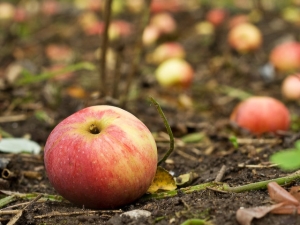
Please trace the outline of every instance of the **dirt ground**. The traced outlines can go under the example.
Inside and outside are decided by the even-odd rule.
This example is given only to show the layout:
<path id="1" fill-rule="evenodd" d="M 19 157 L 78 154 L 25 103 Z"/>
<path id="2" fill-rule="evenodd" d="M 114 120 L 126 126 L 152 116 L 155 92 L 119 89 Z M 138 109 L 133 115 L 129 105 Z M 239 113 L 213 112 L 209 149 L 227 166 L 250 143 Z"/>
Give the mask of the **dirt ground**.
<path id="1" fill-rule="evenodd" d="M 217 28 L 215 34 L 207 40 L 194 32 L 194 25 L 198 22 L 203 21 L 206 13 L 212 6 L 203 5 L 191 9 L 172 13 L 177 23 L 178 28 L 176 34 L 160 41 L 175 40 L 181 43 L 187 52 L 186 60 L 191 63 L 195 71 L 195 77 L 191 88 L 184 92 L 193 102 L 192 108 L 177 99 L 184 93 L 176 89 L 166 90 L 158 85 L 153 74 L 156 66 L 146 61 L 147 55 L 154 47 L 144 48 L 142 60 L 132 86 L 127 104 L 125 108 L 145 123 L 150 130 L 156 135 L 159 157 L 163 156 L 169 146 L 167 133 L 162 120 L 154 106 L 150 104 L 148 97 L 152 96 L 159 102 L 172 128 L 175 138 L 175 150 L 163 165 L 174 177 L 194 171 L 199 176 L 188 185 L 195 185 L 215 180 L 222 166 L 227 166 L 222 181 L 232 186 L 236 186 L 281 177 L 287 174 L 276 167 L 269 167 L 269 156 L 276 151 L 293 147 L 295 141 L 299 139 L 299 101 L 287 101 L 281 96 L 280 87 L 285 74 L 275 72 L 274 78 L 265 80 L 259 72 L 261 67 L 267 63 L 270 50 L 281 41 L 287 39 L 299 40 L 299 27 L 282 19 L 281 8 L 276 7 L 271 10 L 255 11 L 251 9 L 240 9 L 233 6 L 226 8 L 230 16 L 241 13 L 258 13 L 256 24 L 263 33 L 263 44 L 261 49 L 252 53 L 240 54 L 231 49 L 227 43 L 228 26 L 226 22 Z M 63 10 L 54 15 L 37 15 L 27 22 L 1 22 L 0 42 L 1 46 L 0 59 L 0 80 L 5 81 L 0 90 L 0 118 L 8 118 L 1 121 L 0 126 L 2 138 L 7 133 L 15 137 L 29 137 L 43 147 L 49 134 L 56 124 L 71 114 L 84 107 L 101 103 L 116 104 L 112 100 L 106 101 L 96 96 L 100 86 L 98 69 L 90 70 L 78 69 L 70 79 L 45 79 L 39 82 L 26 84 L 17 84 L 19 77 L 11 83 L 7 82 L 7 68 L 16 62 L 34 74 L 40 74 L 53 64 L 45 49 L 50 44 L 63 44 L 71 47 L 74 53 L 73 59 L 66 64 L 70 65 L 85 61 L 98 66 L 99 61 L 94 54 L 101 42 L 98 35 L 86 36 L 79 25 L 78 18 L 82 12 L 71 7 L 70 1 Z M 176 196 L 162 199 L 139 200 L 118 210 L 106 211 L 93 211 L 76 206 L 66 201 L 38 201 L 30 205 L 15 224 L 115 224 L 159 224 L 180 224 L 188 219 L 197 218 L 206 219 L 217 225 L 236 225 L 236 211 L 241 207 L 250 207 L 268 205 L 272 203 L 266 190 L 252 191 L 241 193 L 224 193 L 208 189 L 187 194 L 179 192 Z M 272 96 L 284 102 L 293 116 L 291 129 L 278 135 L 267 134 L 257 137 L 229 123 L 230 114 L 245 92 L 254 95 Z M 7 169 L 15 174 L 11 179 L 2 179 L 0 189 L 23 193 L 32 193 L 57 194 L 48 181 L 43 162 L 43 153 L 38 155 L 1 153 L 0 159 L 8 159 L 8 165 L 0 170 Z M 121 77 L 118 87 L 123 91 L 133 54 L 132 48 L 137 30 L 130 37 L 113 43 L 114 49 L 124 46 Z M 253 220 L 253 225 L 274 224 L 300 224 L 300 218 L 296 215 L 279 215 L 269 214 L 262 218 Z M 120 216 L 121 212 L 142 209 L 151 212 L 151 217 L 135 219 Z M 118 17 L 127 20 L 135 26 L 140 17 L 124 10 Z M 192 143 L 183 143 L 181 138 L 193 133 L 199 133 L 203 136 L 199 141 Z M 12 218 L 12 214 L 0 215 L 0 224 L 6 224 Z M 243 141 L 235 148 L 229 138 L 233 135 Z M 25 199 L 19 199 L 4 207 L 16 205 L 30 201 Z M 112 87 L 112 70 L 108 69 L 109 82 L 108 87 Z M 24 171 L 33 172 L 39 176 L 28 176 Z M 72 94 L 70 87 L 76 87 L 76 94 Z M 24 2 L 12 1 L 21 7 Z M 299 180 L 292 185 L 300 185 Z M 24 114 L 24 117 L 12 117 Z"/>

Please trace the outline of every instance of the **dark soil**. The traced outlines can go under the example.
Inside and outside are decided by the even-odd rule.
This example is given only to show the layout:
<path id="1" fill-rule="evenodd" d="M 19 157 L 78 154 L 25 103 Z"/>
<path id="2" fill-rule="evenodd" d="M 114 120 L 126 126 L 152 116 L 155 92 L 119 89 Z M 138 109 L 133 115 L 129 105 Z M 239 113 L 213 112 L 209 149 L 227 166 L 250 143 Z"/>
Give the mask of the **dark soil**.
<path id="1" fill-rule="evenodd" d="M 286 176 L 278 167 L 267 167 L 270 155 L 279 150 L 292 147 L 299 137 L 299 102 L 288 102 L 281 96 L 280 86 L 285 74 L 276 73 L 274 78 L 267 82 L 259 73 L 259 69 L 267 62 L 270 50 L 282 39 L 299 39 L 299 27 L 281 19 L 280 8 L 260 13 L 262 18 L 256 23 L 263 33 L 264 41 L 262 49 L 254 53 L 240 54 L 231 50 L 226 41 L 228 30 L 225 24 L 216 29 L 216 34 L 210 42 L 203 41 L 193 30 L 193 25 L 203 20 L 206 12 L 210 7 L 204 7 L 173 13 L 174 17 L 178 23 L 178 33 L 173 37 L 167 38 L 182 43 L 187 52 L 187 59 L 196 71 L 193 86 L 185 92 L 193 101 L 193 107 L 185 107 L 178 103 L 178 96 L 183 93 L 177 90 L 164 90 L 156 83 L 153 73 L 156 67 L 149 64 L 143 59 L 133 85 L 130 98 L 125 108 L 145 123 L 152 132 L 157 134 L 157 145 L 160 158 L 168 149 L 169 145 L 164 124 L 154 106 L 150 104 L 148 97 L 152 96 L 160 103 L 176 137 L 174 152 L 162 166 L 176 176 L 194 171 L 199 177 L 189 185 L 195 185 L 215 180 L 222 166 L 226 165 L 226 171 L 222 181 L 232 186 L 236 186 Z M 241 207 L 252 207 L 272 204 L 267 190 L 251 191 L 243 193 L 224 193 L 207 189 L 187 194 L 179 192 L 177 196 L 169 198 L 143 201 L 139 200 L 120 209 L 125 212 L 136 209 L 143 209 L 152 212 L 150 217 L 137 220 L 119 216 L 120 211 L 101 211 L 91 212 L 83 207 L 79 207 L 67 202 L 48 201 L 44 202 L 35 202 L 26 209 L 21 217 L 15 224 L 87 224 L 180 224 L 189 218 L 201 218 L 209 220 L 218 225 L 233 225 L 238 224 L 235 218 L 236 211 Z M 36 83 L 19 85 L 4 83 L 0 93 L 0 116 L 4 118 L 15 115 L 25 115 L 24 119 L 10 119 L 6 122 L 1 121 L 0 128 L 15 137 L 29 136 L 43 147 L 49 134 L 56 124 L 71 114 L 86 106 L 112 102 L 95 96 L 99 89 L 98 73 L 97 69 L 93 71 L 81 70 L 75 72 L 75 77 L 66 81 L 46 80 Z M 54 16 L 37 16 L 27 26 L 11 22 L 9 25 L 2 23 L 0 41 L 1 46 L 0 61 L 0 79 L 5 82 L 7 67 L 16 61 L 35 74 L 39 74 L 52 63 L 45 55 L 45 47 L 50 43 L 68 44 L 75 52 L 74 64 L 86 60 L 98 66 L 98 61 L 94 56 L 94 52 L 99 46 L 100 40 L 98 36 L 85 36 L 77 22 L 79 11 L 68 8 Z M 235 105 L 241 100 L 239 95 L 231 95 L 230 91 L 222 91 L 223 84 L 255 95 L 271 96 L 285 102 L 292 115 L 297 115 L 290 130 L 277 135 L 267 134 L 257 137 L 229 123 L 229 117 Z M 0 189 L 23 193 L 37 193 L 57 194 L 49 182 L 43 164 L 43 155 L 13 154 L 1 154 L 0 158 L 9 159 L 9 163 L 6 168 L 17 175 L 11 179 L 3 180 Z M 134 35 L 128 39 L 113 43 L 114 48 L 125 44 L 122 75 L 119 88 L 123 90 L 133 54 Z M 252 222 L 256 225 L 271 224 L 300 224 L 300 218 L 296 215 L 277 215 L 269 214 L 263 218 Z M 182 144 L 181 137 L 199 131 L 205 136 L 200 142 L 194 143 Z M 67 90 L 74 85 L 82 87 L 87 95 L 82 98 L 71 96 Z M 250 141 L 235 148 L 228 138 L 232 135 Z M 135 26 L 140 17 L 124 12 L 117 17 L 131 21 Z M 40 173 L 41 177 L 29 177 L 24 175 L 24 170 Z M 0 223 L 5 224 L 11 219 L 12 215 L 0 215 Z M 251 12 L 231 7 L 227 11 L 232 15 L 242 12 Z M 39 118 L 36 113 L 41 111 L 47 114 L 48 119 Z M 22 199 L 8 205 L 12 205 L 29 201 Z M 272 144 L 263 141 L 267 139 L 278 140 Z M 143 51 L 144 56 L 153 49 L 149 48 Z M 112 80 L 112 70 L 108 81 Z"/>

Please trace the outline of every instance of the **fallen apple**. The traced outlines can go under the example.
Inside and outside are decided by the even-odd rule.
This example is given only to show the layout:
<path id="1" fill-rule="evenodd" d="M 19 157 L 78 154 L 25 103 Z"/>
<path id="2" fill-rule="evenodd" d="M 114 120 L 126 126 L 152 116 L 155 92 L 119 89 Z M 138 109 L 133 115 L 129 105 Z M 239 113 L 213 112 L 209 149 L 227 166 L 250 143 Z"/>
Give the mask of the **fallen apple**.
<path id="1" fill-rule="evenodd" d="M 291 100 L 299 100 L 300 98 L 300 74 L 296 74 L 294 75 L 290 75 L 285 78 L 281 86 L 281 90 L 282 94 L 286 99 Z"/>
<path id="2" fill-rule="evenodd" d="M 102 209 L 116 208 L 133 202 L 143 195 L 147 190 L 151 184 L 156 172 L 157 164 L 157 150 L 155 141 L 151 133 L 145 125 L 131 113 L 116 107 L 103 105 L 101 106 L 93 106 L 85 108 L 73 114 L 65 119 L 56 126 L 50 134 L 47 140 L 44 151 L 44 158 L 45 168 L 50 182 L 58 193 L 68 200 L 79 206 L 84 206 L 89 208 Z"/>
<path id="3" fill-rule="evenodd" d="M 151 26 L 155 26 L 159 30 L 161 34 L 171 34 L 175 32 L 177 28 L 177 24 L 176 22 L 170 13 L 164 12 L 160 13 L 158 13 L 152 16 L 150 20 L 150 24 Z"/>
<path id="4" fill-rule="evenodd" d="M 284 72 L 291 72 L 296 70 L 300 68 L 300 43 L 298 42 L 290 41 L 292 42 L 286 42 L 278 45 L 271 51 L 270 56 L 270 61 L 274 66 L 277 70 Z"/>
<path id="5" fill-rule="evenodd" d="M 232 48 L 239 52 L 244 53 L 258 49 L 261 46 L 262 42 L 262 36 L 261 32 L 255 25 L 248 23 L 243 23 L 233 27 L 229 32 L 228 37 L 228 42 Z"/>
<path id="6" fill-rule="evenodd" d="M 227 14 L 226 10 L 219 8 L 214 8 L 207 12 L 206 16 L 206 20 L 213 24 L 215 27 L 216 25 L 216 27 L 221 25 L 225 20 L 227 16 Z"/>
<path id="7" fill-rule="evenodd" d="M 290 118 L 289 111 L 283 103 L 276 99 L 271 97 L 259 96 L 255 96 L 247 99 L 243 101 L 235 107 L 230 117 L 230 120 L 239 126 L 248 130 L 255 134 L 259 135 L 266 132 L 275 132 L 279 130 L 288 130 L 290 123 Z"/>
<path id="8" fill-rule="evenodd" d="M 186 54 L 186 53 L 183 47 L 180 43 L 174 42 L 167 42 L 165 43 L 164 43 L 155 48 L 153 52 L 150 54 L 148 56 L 149 61 L 156 64 L 159 64 L 168 59 L 173 58 L 184 58 Z"/>
<path id="9" fill-rule="evenodd" d="M 194 71 L 190 64 L 183 59 L 176 58 L 172 58 L 165 61 L 159 65 L 155 72 L 155 75 L 158 82 L 161 86 L 166 87 L 173 87 L 188 88 L 191 84 L 193 79 L 194 73 Z"/>
<path id="10" fill-rule="evenodd" d="M 149 25 L 145 27 L 142 37 L 142 41 L 144 46 L 150 46 L 156 43 L 156 42 L 159 38 L 161 34 L 159 29 L 155 26 L 151 25 Z"/>

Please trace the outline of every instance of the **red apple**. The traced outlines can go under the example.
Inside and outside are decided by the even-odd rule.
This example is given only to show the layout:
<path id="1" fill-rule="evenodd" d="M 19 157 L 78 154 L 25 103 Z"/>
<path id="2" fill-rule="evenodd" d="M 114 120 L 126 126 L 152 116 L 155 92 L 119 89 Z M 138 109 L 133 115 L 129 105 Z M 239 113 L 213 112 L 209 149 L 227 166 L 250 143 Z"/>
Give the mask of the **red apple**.
<path id="1" fill-rule="evenodd" d="M 257 27 L 252 24 L 248 23 L 243 23 L 233 27 L 230 31 L 228 35 L 228 41 L 231 47 L 237 51 L 243 53 L 255 50 L 259 48 L 261 46 L 262 42 L 262 36 L 261 32 Z"/>
<path id="2" fill-rule="evenodd" d="M 131 24 L 123 20 L 115 20 L 113 21 L 112 21 L 109 27 L 109 39 L 111 40 L 115 40 L 121 38 L 128 37 L 131 33 L 132 35 L 132 28 Z"/>
<path id="3" fill-rule="evenodd" d="M 300 68 L 300 43 L 296 42 L 286 42 L 279 45 L 278 45 L 271 51 L 270 56 L 270 61 L 274 66 L 277 70 L 284 72 L 294 71 Z"/>
<path id="4" fill-rule="evenodd" d="M 281 88 L 282 95 L 287 99 L 292 100 L 299 100 L 300 98 L 300 74 L 294 74 L 296 75 L 291 75 L 286 77 L 283 82 Z"/>
<path id="5" fill-rule="evenodd" d="M 71 115 L 58 124 L 49 135 L 45 147 L 44 159 L 46 171 L 50 182 L 58 193 L 68 200 L 80 206 L 84 206 L 89 208 L 104 209 L 116 208 L 133 202 L 143 195 L 148 189 L 151 184 L 156 172 L 157 164 L 157 148 L 152 134 L 144 124 L 132 114 L 119 108 L 111 106 L 102 105 L 85 108 Z"/>
<path id="6" fill-rule="evenodd" d="M 224 9 L 218 8 L 214 9 L 211 9 L 211 10 L 207 12 L 206 16 L 206 20 L 213 24 L 214 26 L 218 26 L 222 24 L 225 20 L 227 15 L 227 13 Z"/>
<path id="7" fill-rule="evenodd" d="M 60 7 L 59 2 L 58 2 L 55 0 L 44 0 L 43 2 L 42 0 L 41 6 L 41 10 L 44 16 L 45 15 L 50 16 L 58 14 L 58 13 L 60 9 Z"/>
<path id="8" fill-rule="evenodd" d="M 182 2 L 179 1 L 181 0 L 152 0 L 150 8 L 151 8 L 151 12 L 152 12 L 156 13 L 165 11 L 174 12 L 179 12 L 182 7 Z"/>
<path id="9" fill-rule="evenodd" d="M 13 21 L 14 20 L 16 22 L 24 22 L 28 20 L 29 19 L 29 15 L 28 14 L 24 8 L 18 7 L 19 8 L 15 8 L 14 17 Z"/>
<path id="10" fill-rule="evenodd" d="M 246 129 L 250 131 L 255 134 L 259 135 L 266 132 L 275 132 L 279 130 L 288 130 L 290 123 L 290 117 L 289 112 L 285 105 L 278 100 L 271 97 L 258 96 L 254 96 L 247 99 L 243 101 L 235 107 L 229 119 L 241 127 Z"/>
<path id="11" fill-rule="evenodd" d="M 163 63 L 159 65 L 155 72 L 155 75 L 158 82 L 161 86 L 166 87 L 172 87 L 189 88 L 192 82 L 194 74 L 194 70 L 193 69 L 189 63 L 182 59 L 177 58 L 173 58 L 163 62 Z"/>
<path id="12" fill-rule="evenodd" d="M 53 62 L 69 62 L 73 60 L 74 58 L 74 53 L 72 49 L 69 46 L 61 44 L 49 44 L 45 49 L 46 55 L 50 61 L 51 60 Z"/>
<path id="13" fill-rule="evenodd" d="M 184 49 L 181 44 L 180 44 L 176 42 L 167 42 L 160 45 L 156 48 L 154 49 L 153 53 L 149 55 L 149 57 L 150 61 L 154 63 L 159 64 L 168 59 L 173 58 L 184 58 L 186 54 Z"/>

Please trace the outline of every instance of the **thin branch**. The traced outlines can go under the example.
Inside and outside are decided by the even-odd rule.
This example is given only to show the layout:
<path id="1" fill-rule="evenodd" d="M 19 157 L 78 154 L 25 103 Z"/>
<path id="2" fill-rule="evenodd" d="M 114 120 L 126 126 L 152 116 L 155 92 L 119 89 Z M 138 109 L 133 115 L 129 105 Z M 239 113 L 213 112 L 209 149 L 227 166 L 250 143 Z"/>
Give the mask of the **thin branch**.
<path id="1" fill-rule="evenodd" d="M 107 95 L 106 82 L 106 54 L 108 43 L 109 45 L 108 34 L 111 16 L 111 9 L 112 1 L 114 0 L 106 0 L 104 18 L 105 25 L 104 26 L 104 30 L 102 38 L 101 48 L 100 67 L 100 74 L 101 86 L 100 84 L 101 89 L 100 92 L 102 96 L 106 96 Z"/>
<path id="2" fill-rule="evenodd" d="M 125 89 L 124 98 L 122 104 L 124 107 L 126 104 L 129 96 L 129 92 L 136 72 L 141 60 L 141 52 L 143 47 L 142 38 L 144 30 L 148 23 L 150 16 L 150 10 L 151 0 L 145 0 L 145 6 L 143 11 L 142 14 L 141 22 L 140 22 L 137 34 L 137 39 L 136 44 L 134 48 L 134 51 L 132 63 L 130 67 L 131 68 L 128 76 L 126 85 Z"/>
<path id="3" fill-rule="evenodd" d="M 154 98 L 150 97 L 151 102 L 153 103 L 164 122 L 164 124 L 166 128 L 170 138 L 170 145 L 169 149 L 162 159 L 158 162 L 158 166 L 162 164 L 169 156 L 173 151 L 174 149 L 174 137 L 170 126 L 161 108 L 159 104 Z"/>

